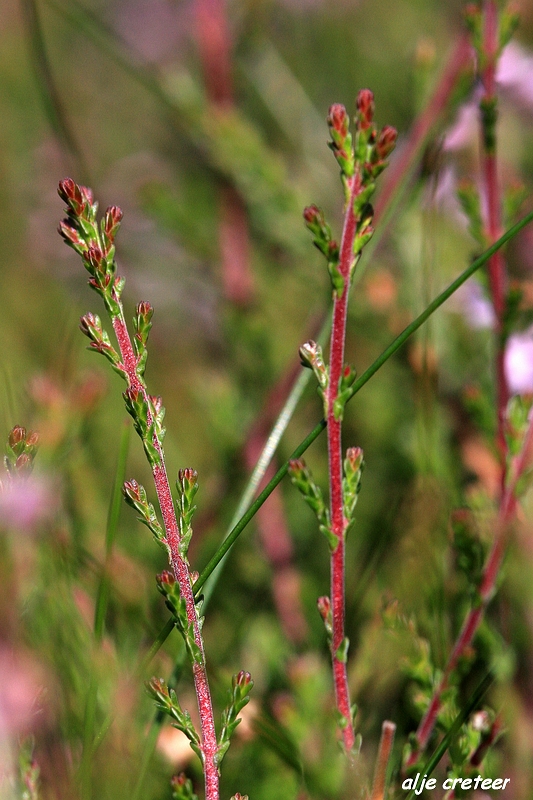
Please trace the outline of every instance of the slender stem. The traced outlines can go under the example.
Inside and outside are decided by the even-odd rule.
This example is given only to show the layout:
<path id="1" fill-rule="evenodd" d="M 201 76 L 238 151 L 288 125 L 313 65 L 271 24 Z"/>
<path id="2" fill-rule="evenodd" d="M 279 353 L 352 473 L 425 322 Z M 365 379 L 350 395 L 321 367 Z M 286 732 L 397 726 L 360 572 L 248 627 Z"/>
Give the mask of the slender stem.
<path id="1" fill-rule="evenodd" d="M 499 506 L 498 513 L 495 523 L 495 534 L 491 550 L 487 558 L 478 592 L 477 601 L 468 614 L 447 663 L 440 683 L 420 724 L 416 734 L 417 746 L 413 751 L 406 765 L 408 767 L 416 763 L 421 753 L 426 747 L 436 722 L 438 712 L 441 706 L 442 696 L 448 685 L 450 677 L 460 658 L 471 644 L 488 604 L 494 593 L 496 582 L 501 566 L 509 533 L 510 525 L 516 514 L 518 482 L 531 463 L 533 452 L 533 425 L 530 421 L 520 454 L 513 460 L 510 476 Z"/>
<path id="2" fill-rule="evenodd" d="M 331 530 L 337 539 L 337 544 L 331 555 L 331 601 L 332 621 L 331 652 L 337 709 L 342 717 L 342 735 L 346 752 L 350 753 L 355 741 L 355 737 L 351 715 L 346 660 L 339 652 L 344 639 L 345 603 L 345 541 L 346 521 L 344 516 L 343 485 L 342 420 L 335 413 L 335 402 L 337 398 L 343 369 L 350 276 L 354 262 L 353 247 L 358 222 L 354 213 L 354 200 L 361 187 L 360 177 L 358 172 L 349 179 L 348 199 L 340 250 L 339 270 L 344 282 L 341 294 L 334 292 L 334 300 L 329 369 L 329 384 L 327 394 L 327 427 Z"/>
<path id="3" fill-rule="evenodd" d="M 498 54 L 498 12 L 497 3 L 493 0 L 486 0 L 484 5 L 483 64 L 481 76 L 483 86 L 481 132 L 481 154 L 483 179 L 486 202 L 486 235 L 489 243 L 493 243 L 501 235 L 501 195 L 497 172 L 496 145 L 496 113 L 497 101 L 495 76 Z M 505 410 L 510 395 L 504 367 L 504 321 L 507 286 L 506 268 L 502 250 L 493 255 L 488 264 L 489 281 L 495 317 L 496 353 L 497 412 L 497 443 L 501 459 L 502 478 L 503 482 L 506 448 L 503 428 Z"/>
<path id="4" fill-rule="evenodd" d="M 388 765 L 392 749 L 396 729 L 396 725 L 392 722 L 388 721 L 384 721 L 382 725 L 382 731 L 376 763 L 373 785 L 372 789 L 371 800 L 383 800 L 385 795 L 387 772 Z"/>
<path id="5" fill-rule="evenodd" d="M 201 653 L 201 660 L 193 662 L 193 675 L 199 711 L 202 737 L 202 748 L 206 795 L 206 800 L 218 800 L 219 792 L 219 776 L 215 760 L 217 745 L 211 698 L 206 669 L 203 643 L 188 564 L 180 552 L 180 536 L 169 482 L 166 470 L 162 445 L 154 432 L 153 443 L 160 456 L 159 463 L 153 466 L 152 471 L 162 515 L 170 554 L 170 561 L 180 588 L 180 594 L 185 599 L 188 622 L 193 625 L 195 641 Z M 145 388 L 136 373 L 136 359 L 121 308 L 120 314 L 113 317 L 113 326 L 120 349 L 123 365 L 128 375 L 130 388 L 141 393 L 148 404 L 148 397 Z M 153 422 L 149 416 L 148 423 Z"/>

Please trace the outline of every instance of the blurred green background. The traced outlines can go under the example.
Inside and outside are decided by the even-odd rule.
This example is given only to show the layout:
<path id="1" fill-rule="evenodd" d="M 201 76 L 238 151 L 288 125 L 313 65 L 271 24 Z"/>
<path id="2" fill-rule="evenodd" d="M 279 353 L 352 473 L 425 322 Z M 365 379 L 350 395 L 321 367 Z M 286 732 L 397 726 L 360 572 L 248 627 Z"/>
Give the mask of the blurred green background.
<path id="1" fill-rule="evenodd" d="M 141 684 L 154 673 L 169 677 L 181 645 L 174 632 L 148 668 L 139 665 L 168 617 L 153 576 L 165 567 L 165 556 L 125 506 L 107 564 L 110 580 L 104 639 L 95 643 L 93 621 L 105 555 L 106 523 L 125 422 L 121 380 L 90 352 L 78 329 L 79 317 L 90 310 L 104 316 L 77 258 L 55 232 L 64 211 L 55 188 L 68 175 L 92 188 L 102 207 L 119 204 L 125 213 L 117 250 L 128 319 L 141 298 L 156 307 L 146 376 L 151 393 L 162 395 L 167 411 L 166 453 L 171 478 L 183 466 L 195 467 L 201 479 L 191 563 L 200 570 L 222 540 L 262 444 L 298 372 L 297 347 L 318 332 L 332 300 L 327 273 L 302 223 L 303 206 L 317 202 L 340 234 L 343 194 L 327 141 L 327 106 L 342 101 L 352 113 L 357 89 L 368 86 L 375 94 L 377 123 L 398 127 L 398 159 L 463 30 L 462 3 L 421 0 L 231 2 L 218 20 L 217 3 L 163 0 L 92 2 L 4 0 L 0 21 L 0 420 L 4 438 L 15 423 L 39 430 L 42 443 L 35 468 L 45 492 L 33 526 L 8 518 L 1 541 L 0 700 L 2 751 L 10 771 L 22 740 L 33 733 L 46 798 L 170 798 L 169 776 L 185 766 L 201 792 L 199 765 L 166 725 L 156 748 L 148 727 L 155 711 Z M 241 537 L 230 556 L 209 604 L 204 631 L 215 703 L 220 712 L 232 673 L 246 668 L 257 682 L 248 714 L 223 765 L 222 797 L 240 791 L 255 799 L 359 797 L 369 782 L 383 718 L 397 722 L 396 766 L 406 737 L 420 721 L 400 659 L 417 649 L 410 635 L 387 632 L 380 611 L 394 599 L 430 643 L 433 662 L 442 669 L 466 610 L 472 584 L 455 562 L 449 514 L 469 497 L 483 511 L 495 494 L 495 455 L 468 415 L 465 386 L 478 387 L 492 412 L 492 344 L 487 329 L 470 327 L 459 302 L 452 302 L 355 397 L 346 414 L 345 444 L 364 447 L 366 463 L 357 521 L 347 549 L 347 632 L 351 642 L 350 680 L 364 746 L 357 774 L 346 777 L 336 742 L 328 653 L 315 599 L 329 590 L 328 550 L 311 514 L 287 480 Z M 474 90 L 466 79 L 457 88 L 418 155 L 412 174 L 352 293 L 347 358 L 361 373 L 434 295 L 465 267 L 475 248 L 457 213 L 446 178 L 477 176 L 477 131 L 472 127 L 459 147 L 446 147 L 445 133 Z M 491 770 L 512 776 L 512 798 L 528 798 L 531 784 L 531 548 L 523 519 L 511 549 L 501 593 L 480 636 L 474 675 L 492 665 L 499 679 L 490 702 L 503 712 L 508 732 Z M 531 184 L 533 103 L 510 82 L 501 96 L 501 176 Z M 311 380 L 283 438 L 275 462 L 282 463 L 323 414 Z M 530 300 L 531 237 L 525 233 L 509 252 L 509 269 Z M 139 441 L 131 435 L 126 472 L 153 491 Z M 523 0 L 517 40 L 525 57 L 533 46 L 533 3 Z M 311 447 L 307 460 L 324 488 L 328 480 L 324 437 Z M 178 693 L 194 708 L 187 668 Z M 481 551 L 490 539 L 490 526 L 479 525 Z"/>

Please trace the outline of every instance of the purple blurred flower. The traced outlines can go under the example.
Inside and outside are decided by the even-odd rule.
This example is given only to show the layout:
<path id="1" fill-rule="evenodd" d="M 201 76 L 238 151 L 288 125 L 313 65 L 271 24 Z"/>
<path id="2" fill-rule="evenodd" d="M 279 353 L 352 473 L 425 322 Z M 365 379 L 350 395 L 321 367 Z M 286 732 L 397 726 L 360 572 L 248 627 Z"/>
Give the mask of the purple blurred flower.
<path id="1" fill-rule="evenodd" d="M 496 79 L 501 88 L 511 96 L 526 109 L 533 113 L 533 55 L 513 41 L 504 50 L 498 64 Z"/>
<path id="2" fill-rule="evenodd" d="M 507 341 L 504 360 L 505 370 L 510 392 L 512 394 L 525 394 L 533 392 L 533 326 L 525 331 L 511 334 Z"/>
<path id="3" fill-rule="evenodd" d="M 0 493 L 0 527 L 29 532 L 33 531 L 43 522 L 51 516 L 55 506 L 54 498 L 51 486 L 47 480 L 38 476 L 31 475 L 23 477 L 17 477 L 4 481 Z"/>
<path id="4" fill-rule="evenodd" d="M 474 280 L 469 280 L 457 291 L 451 305 L 452 310 L 457 311 L 463 314 L 467 323 L 471 328 L 475 329 L 492 328 L 495 322 L 494 310 L 491 302 L 486 296 L 480 283 Z"/>

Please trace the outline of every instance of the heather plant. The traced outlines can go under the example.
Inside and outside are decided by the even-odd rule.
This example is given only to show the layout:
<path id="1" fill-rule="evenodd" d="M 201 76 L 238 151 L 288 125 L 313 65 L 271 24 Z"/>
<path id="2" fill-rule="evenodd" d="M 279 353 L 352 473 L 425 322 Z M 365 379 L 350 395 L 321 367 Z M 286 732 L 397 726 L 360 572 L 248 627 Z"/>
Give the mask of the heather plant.
<path id="1" fill-rule="evenodd" d="M 528 193 L 502 168 L 496 75 L 518 20 L 513 10 L 491 1 L 466 7 L 466 27 L 414 125 L 394 153 L 396 129 L 376 126 L 373 92 L 359 91 L 353 125 L 343 104 L 330 106 L 327 122 L 344 192 L 340 242 L 335 241 L 333 202 L 305 207 L 304 222 L 327 266 L 322 283 L 302 236 L 292 227 L 301 193 L 238 104 L 231 74 L 231 33 L 223 6 L 195 3 L 201 77 L 163 75 L 141 69 L 96 17 L 74 3 L 67 14 L 163 105 L 173 125 L 216 177 L 217 219 L 208 202 L 187 218 L 171 189 L 155 178 L 142 189 L 144 203 L 165 230 L 176 228 L 197 254 L 219 252 L 224 315 L 205 358 L 192 317 L 176 341 L 180 369 L 170 373 L 164 322 L 146 300 L 135 306 L 131 333 L 126 324 L 129 288 L 117 272 L 115 239 L 124 215 L 115 205 L 100 217 L 91 189 L 66 178 L 58 187 L 67 212 L 58 232 L 80 257 L 114 331 L 92 311 L 81 318 L 81 331 L 124 381 L 123 403 L 143 446 L 144 464 L 113 406 L 95 372 L 63 383 L 42 375 L 30 384 L 42 449 L 36 459 L 37 436 L 18 425 L 9 433 L 0 504 L 4 585 L 0 663 L 6 686 L 19 685 L 40 711 L 10 712 L 10 694 L 0 689 L 0 720 L 9 798 L 104 797 L 242 798 L 235 787 L 253 797 L 460 797 L 503 788 L 502 796 L 528 797 L 527 745 L 517 738 L 528 696 L 524 577 L 531 455 L 530 384 L 518 384 L 510 360 L 530 337 L 531 306 L 519 250 L 505 247 L 533 218 L 518 212 Z M 455 161 L 451 134 L 444 133 L 438 154 L 427 148 L 420 173 L 415 171 L 424 147 L 468 102 L 476 107 L 479 151 Z M 421 218 L 453 251 L 439 274 L 416 234 Z M 273 387 L 264 379 L 277 369 L 271 342 L 281 328 L 289 356 L 301 358 Z M 84 169 L 55 92 L 50 90 L 49 112 L 81 175 Z M 448 191 L 444 173 L 452 161 L 456 176 L 452 225 L 440 219 L 431 199 Z M 302 332 L 306 304 L 316 293 L 333 301 L 331 321 L 323 306 Z M 26 4 L 41 69 L 46 62 L 35 3 Z M 153 548 L 121 507 L 123 498 L 161 547 Z M 167 435 L 162 399 L 149 393 L 146 370 L 169 404 Z M 305 198 L 320 200 L 328 185 L 323 172 Z M 468 328 L 474 298 L 488 328 Z M 119 239 L 119 262 L 127 267 L 129 229 Z M 304 407 L 293 413 L 309 382 L 319 385 Z M 244 481 L 241 459 L 252 474 L 240 499 L 234 496 Z M 209 326 L 205 294 L 194 312 Z M 237 365 L 226 382 L 220 366 L 231 359 Z M 267 299 L 273 309 L 264 323 L 258 303 Z M 261 257 L 250 257 L 254 236 L 262 242 Z M 309 508 L 293 499 L 288 474 Z M 112 487 L 108 461 L 119 450 Z M 284 134 L 295 137 L 294 108 Z M 288 262 L 302 265 L 302 275 L 289 275 Z M 299 137 L 295 148 L 300 155 L 310 144 Z M 259 537 L 258 552 L 249 534 L 255 524 Z M 370 365 L 358 375 L 347 362 Z M 448 301 L 456 313 L 437 312 Z M 177 461 L 175 489 L 168 477 Z"/>

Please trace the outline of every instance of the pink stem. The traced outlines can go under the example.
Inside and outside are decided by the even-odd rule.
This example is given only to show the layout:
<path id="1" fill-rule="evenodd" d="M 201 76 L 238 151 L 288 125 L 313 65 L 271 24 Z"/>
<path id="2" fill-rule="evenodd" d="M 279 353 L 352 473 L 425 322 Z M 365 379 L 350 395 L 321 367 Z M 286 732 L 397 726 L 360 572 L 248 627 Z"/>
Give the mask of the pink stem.
<path id="1" fill-rule="evenodd" d="M 503 334 L 507 281 L 505 262 L 501 249 L 489 259 L 488 267 L 490 288 L 495 315 L 495 332 L 497 339 L 496 366 L 498 431 L 497 439 L 502 465 L 502 477 L 504 472 L 506 449 L 503 426 L 505 411 L 509 397 L 509 391 L 504 368 L 504 347 Z M 482 166 L 487 213 L 486 230 L 489 245 L 493 243 L 501 236 L 501 200 L 497 172 L 497 166 L 495 146 L 488 147 L 482 130 Z M 481 75 L 484 89 L 483 102 L 490 104 L 496 101 L 495 73 L 498 53 L 498 11 L 496 2 L 489 0 L 484 5 L 484 34 L 483 53 L 485 65 Z"/>
<path id="2" fill-rule="evenodd" d="M 427 745 L 436 722 L 441 703 L 442 694 L 447 688 L 450 677 L 460 658 L 471 644 L 490 600 L 494 593 L 496 581 L 501 567 L 508 536 L 509 527 L 515 515 L 517 506 L 517 483 L 530 464 L 533 452 L 533 425 L 530 421 L 520 454 L 513 460 L 510 478 L 501 500 L 495 525 L 495 534 L 492 548 L 487 559 L 478 593 L 478 604 L 472 608 L 467 616 L 444 671 L 441 681 L 421 722 L 416 734 L 418 747 L 412 753 L 406 764 L 407 767 L 413 766 Z"/>
<path id="3" fill-rule="evenodd" d="M 354 212 L 354 199 L 360 189 L 360 178 L 357 174 L 349 179 L 349 193 L 340 250 L 339 270 L 344 280 L 343 290 L 340 296 L 335 292 L 330 350 L 329 377 L 329 387 L 327 393 L 327 427 L 331 529 L 337 540 L 337 545 L 331 556 L 331 600 L 332 622 L 331 652 L 337 709 L 346 721 L 342 731 L 346 752 L 350 753 L 355 741 L 350 704 L 346 663 L 340 660 L 337 654 L 344 638 L 345 600 L 345 537 L 346 521 L 344 517 L 342 438 L 341 433 L 342 423 L 334 416 L 334 404 L 339 392 L 339 386 L 343 370 L 347 312 L 350 282 L 350 274 L 354 259 L 353 248 L 357 224 Z"/>
<path id="4" fill-rule="evenodd" d="M 174 505 L 164 460 L 163 448 L 155 432 L 153 442 L 160 456 L 160 464 L 153 467 L 153 475 L 164 524 L 168 544 L 170 551 L 170 561 L 180 588 L 180 594 L 185 599 L 188 621 L 193 624 L 195 641 L 202 655 L 201 663 L 193 663 L 193 674 L 201 724 L 203 764 L 205 779 L 206 800 L 219 800 L 219 775 L 215 760 L 217 745 L 211 698 L 206 669 L 203 642 L 197 616 L 188 563 L 179 552 L 180 536 L 174 509 Z M 120 315 L 113 317 L 113 326 L 120 349 L 123 365 L 127 373 L 130 388 L 141 393 L 147 403 L 148 399 L 147 393 L 136 372 L 137 359 L 133 350 L 122 311 Z M 148 425 L 153 421 L 148 411 Z"/>
<path id="5" fill-rule="evenodd" d="M 395 724 L 389 721 L 384 721 L 382 725 L 382 731 L 376 763 L 372 792 L 370 800 L 383 800 L 385 795 L 387 770 L 388 764 L 392 750 L 396 728 Z"/>

